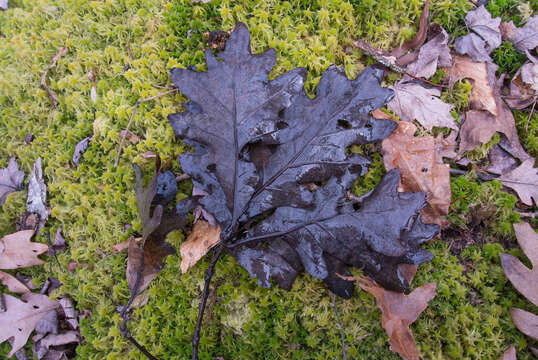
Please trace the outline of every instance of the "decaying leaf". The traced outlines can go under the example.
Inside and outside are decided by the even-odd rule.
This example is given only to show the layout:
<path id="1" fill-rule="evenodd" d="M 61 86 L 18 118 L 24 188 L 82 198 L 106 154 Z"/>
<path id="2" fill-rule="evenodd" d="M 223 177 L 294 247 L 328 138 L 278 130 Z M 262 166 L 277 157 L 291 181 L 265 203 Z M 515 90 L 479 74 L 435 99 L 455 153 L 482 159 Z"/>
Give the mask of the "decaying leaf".
<path id="1" fill-rule="evenodd" d="M 67 47 L 61 47 L 57 55 L 53 57 L 51 64 L 46 68 L 42 75 L 40 82 L 41 86 L 46 90 L 52 103 L 54 108 L 56 108 L 58 104 L 58 96 L 56 92 L 49 88 L 46 82 L 48 73 L 52 68 L 56 67 L 57 63 L 60 59 L 62 57 L 67 53 L 68 49 Z"/>
<path id="2" fill-rule="evenodd" d="M 10 292 L 17 293 L 25 293 L 30 291 L 27 286 L 20 281 L 15 277 L 7 273 L 0 271 L 0 279 L 3 285 L 7 287 Z"/>
<path id="3" fill-rule="evenodd" d="M 127 140 L 133 144 L 137 144 L 140 140 L 140 137 L 132 132 L 128 130 L 123 130 L 121 131 L 120 132 L 120 136 L 125 138 Z"/>
<path id="4" fill-rule="evenodd" d="M 39 157 L 34 164 L 33 170 L 30 174 L 30 178 L 28 188 L 27 207 L 27 211 L 39 215 L 40 224 L 40 228 L 44 225 L 49 215 L 49 210 L 46 206 L 46 186 L 43 179 L 42 169 L 41 158 Z"/>
<path id="5" fill-rule="evenodd" d="M 443 163 L 443 158 L 451 159 L 455 159 L 457 156 L 457 152 L 455 151 L 457 147 L 457 142 L 456 140 L 458 133 L 457 131 L 451 131 L 450 136 L 444 137 L 442 133 L 439 133 L 435 140 L 436 157 L 436 161 L 441 164 Z"/>
<path id="6" fill-rule="evenodd" d="M 79 326 L 78 321 L 78 313 L 74 306 L 73 301 L 68 297 L 64 297 L 59 300 L 59 303 L 62 309 L 64 314 L 65 320 L 68 323 L 72 330 L 77 330 Z"/>
<path id="7" fill-rule="evenodd" d="M 524 310 L 516 308 L 511 308 L 510 313 L 513 321 L 517 328 L 524 334 L 538 341 L 538 316 Z"/>
<path id="8" fill-rule="evenodd" d="M 430 131 L 434 126 L 439 127 L 447 127 L 458 130 L 458 128 L 451 114 L 452 105 L 445 103 L 439 98 L 441 91 L 436 88 L 426 88 L 414 82 L 399 82 L 392 87 L 395 94 L 394 98 L 387 104 L 388 108 L 405 121 L 411 122 L 416 119 L 419 123 Z"/>
<path id="9" fill-rule="evenodd" d="M 524 52 L 527 50 L 531 50 L 538 47 L 538 14 L 529 19 L 523 27 L 517 28 L 511 20 L 508 24 L 507 22 L 503 22 L 500 27 L 503 40 L 507 40 L 513 43 L 514 47 L 520 52 Z"/>
<path id="10" fill-rule="evenodd" d="M 191 232 L 186 241 L 181 244 L 180 249 L 181 258 L 182 260 L 180 266 L 182 273 L 185 273 L 188 269 L 196 264 L 213 246 L 217 244 L 220 239 L 221 230 L 219 226 L 213 226 L 206 221 L 202 220 L 198 220 L 195 224 Z"/>
<path id="11" fill-rule="evenodd" d="M 498 179 L 503 185 L 512 189 L 517 192 L 518 195 L 522 202 L 530 206 L 533 206 L 533 199 L 538 205 L 538 168 L 534 167 L 535 159 L 529 158 L 521 163 L 521 165 L 507 173 L 503 175 Z"/>
<path id="12" fill-rule="evenodd" d="M 538 92 L 538 60 L 536 63 L 532 62 L 527 62 L 520 68 L 522 81 L 532 89 L 535 93 Z"/>
<path id="13" fill-rule="evenodd" d="M 411 63 L 407 67 L 407 72 L 415 76 L 429 78 L 436 72 L 438 66 L 444 67 L 448 67 L 452 65 L 452 59 L 448 45 L 448 41 L 449 37 L 445 30 L 438 24 L 431 24 L 429 31 L 429 35 L 430 39 L 420 48 L 418 55 L 417 60 Z"/>
<path id="14" fill-rule="evenodd" d="M 532 270 L 528 268 L 516 258 L 512 255 L 506 254 L 501 254 L 501 263 L 504 271 L 507 277 L 518 291 L 536 306 L 538 306 L 538 235 L 527 222 L 514 224 L 514 228 L 518 242 L 523 251 L 532 264 Z"/>
<path id="15" fill-rule="evenodd" d="M 8 10 L 8 0 L 0 0 L 0 10 Z"/>
<path id="16" fill-rule="evenodd" d="M 531 81 L 531 83 L 525 83 L 522 79 L 522 75 L 521 73 L 523 66 L 516 73 L 512 79 L 510 83 L 509 90 L 509 94 L 505 98 L 506 103 L 512 108 L 517 109 L 522 109 L 526 108 L 531 105 L 537 100 L 538 95 L 533 85 L 534 83 L 538 88 L 538 82 L 533 82 L 534 80 L 526 79 Z M 529 70 L 534 70 L 536 65 L 535 65 Z"/>
<path id="17" fill-rule="evenodd" d="M 489 163 L 485 170 L 491 173 L 498 175 L 502 175 L 507 173 L 514 169 L 518 166 L 517 160 L 516 160 L 506 151 L 502 147 L 497 144 L 495 144 L 491 149 L 488 155 Z"/>
<path id="18" fill-rule="evenodd" d="M 465 22 L 468 28 L 478 34 L 487 44 L 487 52 L 489 53 L 501 45 L 502 40 L 499 28 L 501 21 L 501 17 L 492 18 L 491 15 L 484 5 L 482 5 L 474 10 L 468 12 L 465 18 Z"/>
<path id="19" fill-rule="evenodd" d="M 454 47 L 457 53 L 461 55 L 469 55 L 473 61 L 478 62 L 492 62 L 492 60 L 487 49 L 487 43 L 479 36 L 473 33 L 469 33 L 469 34 L 459 37 L 455 40 Z"/>
<path id="20" fill-rule="evenodd" d="M 485 62 L 473 62 L 470 58 L 466 57 L 454 56 L 454 65 L 449 68 L 444 68 L 444 70 L 449 79 L 449 85 L 451 89 L 454 83 L 461 79 L 470 79 L 472 83 L 472 88 L 470 102 L 471 109 L 476 110 L 485 110 L 494 115 L 498 115 L 494 92 L 492 85 L 494 82 L 494 73 L 496 69 L 488 72 Z"/>
<path id="21" fill-rule="evenodd" d="M 8 165 L 6 168 L 0 169 L 0 207 L 4 204 L 7 197 L 10 193 L 20 190 L 22 183 L 24 179 L 24 172 L 19 170 L 18 165 L 16 159 L 13 157 L 11 157 Z"/>
<path id="22" fill-rule="evenodd" d="M 386 170 L 397 168 L 401 171 L 400 190 L 413 192 L 422 191 L 426 192 L 428 205 L 421 211 L 424 223 L 435 223 L 444 228 L 448 223 L 445 217 L 448 214 L 451 196 L 449 165 L 442 163 L 442 159 L 437 159 L 435 140 L 432 136 L 415 137 L 416 127 L 413 123 L 400 121 L 396 130 L 382 142 L 383 158 Z"/>
<path id="23" fill-rule="evenodd" d="M 179 156 L 182 171 L 191 176 L 194 186 L 204 194 L 198 197 L 198 203 L 215 218 L 222 231 L 221 238 L 241 265 L 264 286 L 269 287 L 271 277 L 283 288 L 290 288 L 298 272 L 304 269 L 312 275 L 323 280 L 335 294 L 345 297 L 352 296 L 353 284 L 336 277 L 336 272 L 347 274 L 346 265 L 360 266 L 385 287 L 400 291 L 408 290 L 408 284 L 398 273 L 398 263 L 421 263 L 431 259 L 431 254 L 422 250 L 419 245 L 434 236 L 439 226 L 423 224 L 418 211 L 426 205 L 424 193 L 398 193 L 399 172 L 395 170 L 388 173 L 376 190 L 362 202 L 357 211 L 345 196 L 357 175 L 364 174 L 369 160 L 357 154 L 349 154 L 346 149 L 353 144 L 373 143 L 387 137 L 397 125 L 391 120 L 373 118 L 368 113 L 384 105 L 393 92 L 380 86 L 383 71 L 368 67 L 354 80 L 348 80 L 343 70 L 332 66 L 327 69 L 320 79 L 314 100 L 307 96 L 303 88 L 305 69 L 294 69 L 272 80 L 268 76 L 276 60 L 275 50 L 271 49 L 253 56 L 250 51 L 250 35 L 245 25 L 238 23 L 217 60 L 210 50 L 206 52 L 208 72 L 198 72 L 187 69 L 172 69 L 171 74 L 174 85 L 191 100 L 183 106 L 186 111 L 168 116 L 176 136 L 194 147 L 194 151 Z M 308 186 L 314 182 L 324 182 L 323 186 L 316 187 Z"/>
<path id="24" fill-rule="evenodd" d="M 4 236 L 0 241 L 0 269 L 14 269 L 36 265 L 44 264 L 44 261 L 40 260 L 37 256 L 47 251 L 48 246 L 44 244 L 32 242 L 30 240 L 34 234 L 34 230 L 25 230 Z"/>
<path id="25" fill-rule="evenodd" d="M 79 161 L 83 153 L 86 151 L 90 141 L 91 137 L 86 137 L 80 141 L 76 144 L 74 152 L 72 158 L 73 163 L 78 167 L 79 165 Z"/>
<path id="26" fill-rule="evenodd" d="M 120 243 L 119 243 L 113 246 L 112 245 L 112 250 L 118 252 L 120 252 L 128 249 L 129 248 L 129 244 L 131 239 L 128 240 L 124 242 Z M 136 238 L 132 237 L 136 243 L 138 243 L 142 241 L 142 238 L 140 237 Z"/>
<path id="27" fill-rule="evenodd" d="M 398 58 L 402 57 L 407 51 L 411 49 L 415 49 L 419 48 L 423 44 L 426 39 L 427 35 L 428 26 L 429 10 L 430 4 L 429 0 L 426 0 L 424 7 L 422 11 L 421 16 L 419 23 L 419 29 L 416 35 L 411 39 L 403 44 L 402 46 L 395 49 L 391 52 L 391 56 Z"/>
<path id="28" fill-rule="evenodd" d="M 509 347 L 498 360 L 517 360 L 516 349 L 514 345 L 513 345 Z"/>
<path id="29" fill-rule="evenodd" d="M 0 342 L 1 343 L 14 336 L 12 348 L 8 356 L 10 357 L 25 345 L 31 333 L 35 328 L 41 318 L 45 315 L 59 306 L 57 302 L 51 300 L 46 296 L 29 292 L 22 295 L 21 300 L 7 294 L 3 294 L 7 311 L 0 314 Z"/>
<path id="30" fill-rule="evenodd" d="M 411 360 L 419 360 L 419 354 L 412 331 L 409 327 L 427 307 L 429 302 L 436 296 L 436 283 L 430 283 L 420 286 L 407 295 L 384 289 L 367 278 L 355 277 L 345 277 L 345 279 L 352 280 L 357 280 L 358 284 L 361 288 L 374 296 L 378 306 L 382 312 L 382 325 L 389 336 L 391 351 L 396 352 L 401 355 L 404 359 Z"/>
<path id="31" fill-rule="evenodd" d="M 133 238 L 129 239 L 128 258 L 126 276 L 132 300 L 146 288 L 151 280 L 155 278 L 164 265 L 164 257 L 175 253 L 175 249 L 165 241 L 166 235 L 172 230 L 184 228 L 188 222 L 186 211 L 192 209 L 191 200 L 187 199 L 177 204 L 177 211 L 164 211 L 163 206 L 158 204 L 153 210 L 152 205 L 156 193 L 159 164 L 156 165 L 157 171 L 145 188 L 143 184 L 143 177 L 141 168 L 134 163 L 136 181 L 135 186 L 138 210 L 142 224 L 142 247 L 138 246 Z M 188 208 L 181 208 L 188 205 Z"/>

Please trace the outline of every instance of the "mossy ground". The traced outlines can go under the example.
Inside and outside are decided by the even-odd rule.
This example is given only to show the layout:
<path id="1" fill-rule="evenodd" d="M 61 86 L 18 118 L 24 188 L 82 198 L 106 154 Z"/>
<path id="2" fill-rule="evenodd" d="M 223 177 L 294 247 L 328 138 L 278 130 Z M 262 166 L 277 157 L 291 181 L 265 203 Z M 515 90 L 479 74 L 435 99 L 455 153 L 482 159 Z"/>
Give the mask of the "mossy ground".
<path id="1" fill-rule="evenodd" d="M 204 32 L 232 27 L 237 21 L 244 21 L 251 30 L 253 52 L 275 46 L 278 56 L 273 76 L 301 65 L 309 70 L 307 89 L 312 95 L 322 71 L 331 63 L 344 66 L 349 77 L 355 76 L 371 61 L 350 46 L 353 39 L 361 38 L 388 49 L 414 36 L 423 1 L 415 0 L 238 1 L 214 0 L 207 4 L 193 4 L 185 0 L 168 1 L 146 0 L 10 0 L 10 10 L 0 13 L 0 118 L 0 166 L 5 167 L 10 156 L 16 156 L 27 175 L 38 155 L 42 157 L 52 215 L 45 230 L 53 233 L 61 225 L 70 247 L 58 256 L 63 269 L 59 270 L 50 258 L 47 265 L 24 270 L 40 285 L 49 274 L 57 277 L 65 285 L 53 295 L 69 294 L 75 299 L 79 310 L 90 309 L 93 315 L 81 322 L 84 341 L 78 348 L 78 359 L 140 359 L 144 357 L 118 334 L 120 319 L 115 307 L 128 301 L 128 291 L 125 276 L 126 254 L 114 253 L 110 248 L 141 229 L 135 202 L 131 162 L 138 162 L 148 171 L 152 165 L 138 155 L 151 149 L 165 159 L 174 158 L 186 148 L 174 136 L 165 116 L 180 109 L 182 95 L 166 96 L 140 106 L 131 130 L 144 138 L 138 145 L 126 144 L 118 169 L 113 166 L 121 135 L 136 100 L 161 93 L 154 85 L 169 86 L 168 68 L 194 65 L 204 70 Z M 537 312 L 507 281 L 499 264 L 499 254 L 505 250 L 496 241 L 501 237 L 504 244 L 514 244 L 511 223 L 519 219 L 513 208 L 517 198 L 501 191 L 499 183 L 479 183 L 472 174 L 452 180 L 453 198 L 450 220 L 465 230 L 471 213 L 485 207 L 490 210 L 485 232 L 486 245 L 475 245 L 454 256 L 449 252 L 449 241 L 438 241 L 427 246 L 436 256 L 432 263 L 420 267 L 414 286 L 433 281 L 438 282 L 438 295 L 412 327 L 421 353 L 427 359 L 496 359 L 511 343 L 517 346 L 519 359 L 530 359 L 526 338 L 515 329 L 507 312 L 512 305 Z M 216 299 L 202 331 L 201 358 L 250 359 L 332 359 L 340 357 L 340 334 L 327 292 L 321 282 L 307 275 L 300 276 L 290 292 L 261 288 L 228 256 L 219 262 L 213 284 L 219 284 Z M 206 259 L 182 276 L 179 270 L 179 256 L 170 256 L 165 268 L 149 288 L 149 304 L 133 313 L 132 334 L 154 354 L 164 359 L 188 359 L 191 337 L 196 319 Z M 388 340 L 380 324 L 380 314 L 371 295 L 359 291 L 350 301 L 336 300 L 345 328 L 349 359 L 399 359 L 389 349 Z M 464 30 L 463 16 L 472 7 L 468 0 L 432 0 L 431 16 L 451 33 Z M 14 231 L 14 222 L 24 210 L 26 192 L 12 193 L 0 213 L 0 236 Z M 49 74 L 49 85 L 59 93 L 60 106 L 53 110 L 46 92 L 38 85 L 42 72 L 60 47 L 68 45 L 69 51 Z M 528 131 L 524 131 L 527 113 L 517 112 L 516 119 L 523 143 L 534 157 L 537 153 L 538 114 L 532 118 Z M 362 194 L 376 185 L 384 171 L 381 158 L 376 155 L 368 176 L 357 182 L 355 191 Z M 520 22 L 516 0 L 493 0 L 488 7 L 494 14 Z M 76 143 L 88 135 L 93 138 L 77 169 L 70 160 Z M 96 118 L 92 116 L 91 85 L 86 74 L 92 67 L 98 70 Z M 461 85 L 462 91 L 444 97 L 464 110 L 469 86 Z M 521 59 L 494 55 L 512 73 Z M 65 267 L 71 261 L 89 264 L 70 274 Z M 177 249 L 185 237 L 177 231 L 168 238 Z M 24 144 L 24 136 L 30 132 L 36 137 L 30 145 Z M 0 357 L 7 353 L 9 345 L 0 345 Z M 178 198 L 188 194 L 188 185 L 183 186 Z M 133 224 L 131 231 L 123 232 L 123 224 Z M 43 234 L 35 241 L 47 242 Z M 128 41 L 134 58 L 127 51 Z M 512 51 L 505 47 L 498 54 Z M 522 258 L 520 250 L 511 251 Z"/>

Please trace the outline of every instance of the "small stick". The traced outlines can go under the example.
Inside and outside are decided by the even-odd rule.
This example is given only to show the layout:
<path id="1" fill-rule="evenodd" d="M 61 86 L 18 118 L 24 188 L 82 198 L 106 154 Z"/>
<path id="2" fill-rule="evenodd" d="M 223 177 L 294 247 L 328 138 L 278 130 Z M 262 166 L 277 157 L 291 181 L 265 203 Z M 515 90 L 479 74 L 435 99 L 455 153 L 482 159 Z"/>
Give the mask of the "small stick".
<path id="1" fill-rule="evenodd" d="M 153 360 L 160 360 L 151 354 L 144 346 L 139 343 L 133 338 L 126 325 L 127 320 L 124 316 L 123 322 L 120 328 L 120 333 L 121 331 L 122 336 L 128 340 L 140 350 L 148 359 Z"/>
<path id="2" fill-rule="evenodd" d="M 525 129 L 526 129 L 527 132 L 528 130 L 528 128 L 530 120 L 531 119 L 533 114 L 534 114 L 534 110 L 536 105 L 537 100 L 535 100 L 532 107 L 527 120 Z"/>
<path id="3" fill-rule="evenodd" d="M 129 55 L 131 59 L 132 60 L 136 59 L 135 58 L 133 53 L 132 52 L 130 44 L 131 44 L 131 40 L 129 36 L 126 47 Z"/>
<path id="4" fill-rule="evenodd" d="M 51 254 L 54 258 L 55 259 L 60 271 L 61 271 L 61 265 L 57 257 L 56 252 L 53 248 L 53 245 L 52 245 L 50 232 L 47 232 L 47 240 L 49 248 L 49 257 Z M 52 272 L 50 268 L 50 272 Z"/>
<path id="5" fill-rule="evenodd" d="M 119 160 L 126 136 L 131 125 L 133 121 L 138 107 L 141 103 L 153 100 L 155 99 L 171 93 L 174 92 L 178 91 L 177 87 L 167 91 L 163 93 L 159 94 L 140 100 L 137 101 L 134 106 L 127 126 L 122 136 L 116 159 L 115 158 L 114 168 L 118 167 Z"/>
<path id="6" fill-rule="evenodd" d="M 67 53 L 68 49 L 67 47 L 62 47 L 59 51 L 57 55 L 53 58 L 51 63 L 45 70 L 41 77 L 40 83 L 42 87 L 46 90 L 50 98 L 54 108 L 56 108 L 58 104 L 58 96 L 56 92 L 55 92 L 47 86 L 46 80 L 48 72 L 53 68 L 56 67 L 58 61 L 61 57 Z"/>
<path id="7" fill-rule="evenodd" d="M 330 297 L 331 297 L 334 310 L 340 329 L 342 344 L 343 360 L 347 360 L 345 344 L 344 328 L 340 317 L 337 309 L 336 302 L 334 294 L 330 291 L 329 290 Z"/>
<path id="8" fill-rule="evenodd" d="M 215 266 L 218 260 L 224 249 L 224 245 L 220 244 L 214 251 L 212 257 L 211 262 L 207 270 L 206 270 L 204 279 L 205 281 L 202 297 L 202 300 L 199 306 L 199 312 L 197 320 L 195 329 L 192 340 L 192 360 L 198 360 L 198 347 L 200 339 L 200 331 L 202 323 L 204 312 L 209 294 L 209 288 L 210 282 L 214 274 Z"/>

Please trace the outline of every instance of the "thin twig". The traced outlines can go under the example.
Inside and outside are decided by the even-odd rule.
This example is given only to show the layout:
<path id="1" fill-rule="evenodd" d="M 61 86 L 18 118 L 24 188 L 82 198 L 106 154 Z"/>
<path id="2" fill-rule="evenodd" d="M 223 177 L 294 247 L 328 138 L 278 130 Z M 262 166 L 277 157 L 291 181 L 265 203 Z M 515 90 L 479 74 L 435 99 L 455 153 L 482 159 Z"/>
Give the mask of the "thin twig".
<path id="1" fill-rule="evenodd" d="M 153 100 L 155 99 L 171 93 L 179 90 L 177 88 L 173 88 L 163 93 L 159 94 L 140 100 L 137 101 L 134 106 L 128 123 L 126 128 L 122 136 L 116 159 L 115 158 L 114 168 L 116 168 L 119 162 L 119 160 L 124 143 L 129 129 L 133 121 L 138 107 L 141 103 Z"/>
<path id="2" fill-rule="evenodd" d="M 129 55 L 132 61 L 133 60 L 135 59 L 133 52 L 132 54 L 130 43 L 131 45 L 131 41 L 130 36 L 127 41 L 126 47 Z"/>
<path id="3" fill-rule="evenodd" d="M 525 129 L 527 130 L 525 131 L 528 131 L 528 127 L 530 120 L 531 119 L 534 112 L 534 111 L 536 104 L 537 100 L 535 100 L 532 107 L 527 120 Z"/>
<path id="4" fill-rule="evenodd" d="M 135 340 L 132 336 L 127 327 L 127 320 L 124 316 L 120 329 L 122 336 L 128 340 L 140 350 L 148 359 L 153 360 L 160 360 L 160 359 L 154 356 L 142 345 Z"/>
<path id="5" fill-rule="evenodd" d="M 446 87 L 446 85 L 438 84 L 432 82 L 426 79 L 419 77 L 413 75 L 407 72 L 404 72 L 404 74 L 412 78 L 426 83 L 432 86 L 434 86 L 444 88 Z"/>
<path id="6" fill-rule="evenodd" d="M 51 237 L 50 232 L 49 230 L 47 233 L 47 238 L 49 249 L 49 257 L 52 253 L 52 255 L 56 261 L 60 271 L 61 271 L 61 265 L 57 257 L 56 252 L 53 247 L 53 245 L 51 241 Z M 51 269 L 49 269 L 51 273 L 52 273 Z"/>
<path id="7" fill-rule="evenodd" d="M 215 266 L 218 260 L 224 249 L 224 244 L 221 243 L 213 252 L 211 262 L 208 268 L 205 273 L 204 280 L 205 280 L 201 303 L 200 302 L 199 308 L 199 312 L 197 320 L 195 329 L 192 340 L 192 360 L 198 360 L 198 347 L 200 339 L 200 332 L 204 313 L 207 301 L 209 294 L 209 288 L 210 282 L 214 274 Z"/>
<path id="8" fill-rule="evenodd" d="M 346 351 L 346 346 L 345 341 L 344 328 L 340 317 L 337 309 L 336 302 L 334 294 L 330 291 L 329 290 L 330 297 L 331 297 L 334 310 L 340 329 L 341 338 L 342 342 L 342 346 L 343 360 L 347 360 Z"/>
<path id="9" fill-rule="evenodd" d="M 58 61 L 61 57 L 67 53 L 68 49 L 67 47 L 62 47 L 59 51 L 57 55 L 53 57 L 51 64 L 47 67 L 41 77 L 40 83 L 42 87 L 46 90 L 52 102 L 54 108 L 56 108 L 58 104 L 58 96 L 56 92 L 49 88 L 46 82 L 48 72 L 53 68 L 56 67 Z"/>

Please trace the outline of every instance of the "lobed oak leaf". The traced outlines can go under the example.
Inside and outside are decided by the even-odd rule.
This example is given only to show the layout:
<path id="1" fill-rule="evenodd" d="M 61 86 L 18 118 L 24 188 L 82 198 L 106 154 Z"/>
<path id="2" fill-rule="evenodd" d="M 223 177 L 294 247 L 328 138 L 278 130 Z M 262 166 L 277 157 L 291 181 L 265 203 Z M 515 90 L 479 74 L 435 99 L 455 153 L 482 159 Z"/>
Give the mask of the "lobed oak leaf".
<path id="1" fill-rule="evenodd" d="M 7 197 L 10 193 L 20 190 L 22 183 L 24 179 L 24 172 L 19 170 L 18 165 L 16 160 L 13 156 L 12 158 L 10 158 L 8 166 L 6 168 L 0 169 L 0 207 L 4 204 Z"/>
<path id="2" fill-rule="evenodd" d="M 60 305 L 55 301 L 50 300 L 47 296 L 29 292 L 22 295 L 22 301 L 10 295 L 4 294 L 0 296 L 4 296 L 7 311 L 0 313 L 0 322 L 2 325 L 0 328 L 0 343 L 1 343 L 13 337 L 12 348 L 7 357 L 10 357 L 25 345 L 31 333 L 36 327 L 39 321 L 48 313 L 56 309 Z"/>
<path id="3" fill-rule="evenodd" d="M 469 55 L 473 61 L 478 62 L 494 62 L 491 58 L 487 49 L 487 43 L 479 36 L 473 33 L 469 33 L 469 34 L 459 37 L 455 41 L 454 48 L 457 53 L 461 55 Z"/>
<path id="4" fill-rule="evenodd" d="M 397 270 L 400 263 L 420 263 L 431 259 L 431 254 L 420 249 L 420 244 L 438 233 L 438 226 L 423 224 L 418 213 L 425 205 L 425 195 L 421 193 L 398 193 L 399 171 L 389 172 L 377 189 L 361 203 L 357 211 L 345 196 L 356 176 L 365 174 L 369 160 L 357 154 L 347 152 L 349 145 L 371 143 L 385 139 L 397 126 L 392 120 L 372 118 L 369 112 L 384 105 L 393 95 L 392 90 L 380 87 L 383 71 L 368 67 L 355 80 L 349 80 L 342 69 L 330 66 L 321 77 L 313 99 L 306 95 L 303 86 L 306 70 L 297 68 L 272 80 L 267 79 L 277 57 L 273 49 L 253 56 L 250 51 L 250 35 L 244 24 L 238 24 L 226 44 L 225 50 L 217 55 L 220 61 L 210 52 L 206 52 L 207 73 L 173 68 L 171 75 L 175 85 L 191 100 L 183 106 L 186 111 L 168 116 L 176 136 L 193 146 L 194 152 L 180 155 L 179 159 L 183 172 L 190 176 L 196 190 L 196 202 L 203 207 L 204 212 L 211 214 L 222 231 L 220 237 L 241 265 L 264 286 L 270 286 L 271 278 L 284 288 L 289 289 L 299 271 L 306 269 L 310 274 L 323 280 L 338 296 L 351 297 L 354 285 L 337 277 L 336 273 L 347 273 L 346 265 L 364 267 L 365 271 L 387 287 L 400 291 L 408 290 L 408 284 Z"/>
<path id="5" fill-rule="evenodd" d="M 469 11 L 465 17 L 465 22 L 468 28 L 478 34 L 487 44 L 487 49 L 488 53 L 500 46 L 502 41 L 499 26 L 501 22 L 501 17 L 492 18 L 491 15 L 484 5 L 480 5 L 477 9 Z"/>
<path id="6" fill-rule="evenodd" d="M 25 293 L 30 291 L 30 290 L 25 284 L 20 281 L 15 277 L 7 273 L 0 271 L 0 279 L 3 285 L 7 287 L 10 292 L 17 293 Z"/>
<path id="7" fill-rule="evenodd" d="M 45 262 L 36 257 L 48 250 L 48 246 L 44 244 L 32 242 L 30 240 L 34 234 L 34 230 L 24 230 L 8 235 L 7 235 L 0 239 L 0 269 L 14 269 L 36 265 L 41 265 Z"/>

